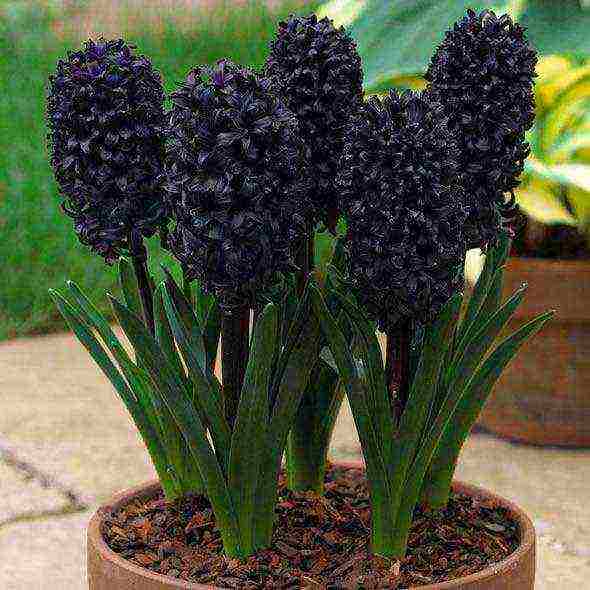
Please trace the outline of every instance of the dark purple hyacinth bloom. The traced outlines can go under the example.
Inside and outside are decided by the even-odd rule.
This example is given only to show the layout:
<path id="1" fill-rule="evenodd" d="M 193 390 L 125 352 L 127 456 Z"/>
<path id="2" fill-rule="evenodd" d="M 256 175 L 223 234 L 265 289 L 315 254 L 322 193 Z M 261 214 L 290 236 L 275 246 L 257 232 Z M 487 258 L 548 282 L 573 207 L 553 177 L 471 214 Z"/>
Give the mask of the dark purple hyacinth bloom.
<path id="1" fill-rule="evenodd" d="M 453 294 L 462 288 L 465 245 L 463 230 L 466 215 L 457 175 L 459 164 L 459 149 L 453 134 L 448 130 L 442 106 L 425 93 L 399 93 L 391 91 L 385 99 L 370 98 L 347 130 L 344 153 L 337 185 L 341 192 L 342 206 L 348 229 L 345 244 L 349 279 L 360 301 L 384 331 L 393 328 L 400 322 L 408 320 L 427 321 L 434 317 Z"/>
<path id="2" fill-rule="evenodd" d="M 343 130 L 348 120 L 361 105 L 363 94 L 362 88 L 363 76 L 361 61 L 354 42 L 343 28 L 337 29 L 327 17 L 320 20 L 314 15 L 305 17 L 292 16 L 280 24 L 276 37 L 272 42 L 264 70 L 285 98 L 288 108 L 295 113 L 300 123 L 302 137 L 310 150 L 316 188 L 313 201 L 316 219 L 322 219 L 332 227 L 335 222 L 338 198 L 333 184 L 343 147 Z"/>
<path id="3" fill-rule="evenodd" d="M 461 156 L 461 174 L 469 215 L 466 227 L 466 238 L 470 247 L 483 247 L 495 243 L 502 228 L 513 215 L 514 203 L 513 190 L 517 187 L 529 149 L 524 133 L 533 125 L 534 113 L 533 82 L 537 57 L 535 51 L 527 41 L 522 27 L 514 22 L 506 15 L 499 17 L 487 10 L 477 14 L 470 10 L 446 35 L 431 61 L 426 77 L 430 84 L 430 90 L 444 106 L 454 135 L 460 140 Z"/>
<path id="4" fill-rule="evenodd" d="M 228 61 L 220 61 L 215 68 L 199 68 L 192 71 L 183 86 L 172 95 L 167 189 L 176 222 L 170 236 L 170 246 L 191 279 L 198 279 L 205 291 L 215 294 L 225 308 L 250 303 L 275 281 L 281 271 L 292 270 L 292 246 L 304 233 L 312 184 L 306 166 L 305 147 L 299 136 L 297 118 L 272 91 L 269 81 Z"/>
<path id="5" fill-rule="evenodd" d="M 47 107 L 51 163 L 64 201 L 63 208 L 74 221 L 74 227 L 80 241 L 111 263 L 130 247 L 130 239 L 140 244 L 142 236 L 149 237 L 168 223 L 159 177 L 162 173 L 164 150 L 164 96 L 161 77 L 153 68 L 148 58 L 138 55 L 122 40 L 85 42 L 82 50 L 69 53 L 67 59 L 58 61 L 56 73 L 51 76 Z"/>

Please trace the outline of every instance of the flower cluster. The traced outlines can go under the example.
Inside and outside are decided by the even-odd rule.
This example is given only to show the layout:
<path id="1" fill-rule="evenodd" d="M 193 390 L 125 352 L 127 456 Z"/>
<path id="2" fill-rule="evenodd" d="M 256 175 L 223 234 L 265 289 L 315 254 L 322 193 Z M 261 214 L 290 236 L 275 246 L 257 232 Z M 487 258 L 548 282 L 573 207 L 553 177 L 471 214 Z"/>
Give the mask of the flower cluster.
<path id="1" fill-rule="evenodd" d="M 434 317 L 451 295 L 461 287 L 465 250 L 463 228 L 466 216 L 460 187 L 457 182 L 459 163 L 459 149 L 453 135 L 447 128 L 442 106 L 425 93 L 398 93 L 392 91 L 382 100 L 376 97 L 369 99 L 359 116 L 355 118 L 348 129 L 338 182 L 348 229 L 346 244 L 349 276 L 359 299 L 385 330 L 404 320 L 426 321 Z"/>
<path id="2" fill-rule="evenodd" d="M 479 15 L 469 10 L 467 15 L 450 30 L 432 58 L 425 78 L 430 82 L 430 90 L 445 107 L 454 135 L 460 139 L 462 179 L 469 212 L 466 230 L 469 247 L 484 247 L 495 242 L 505 219 L 511 217 L 514 199 L 506 197 L 516 186 L 530 148 L 525 141 L 525 133 L 533 124 L 534 110 L 533 79 L 535 75 L 536 53 L 524 36 L 524 30 L 506 15 L 498 17 L 491 11 L 483 11 Z"/>
<path id="3" fill-rule="evenodd" d="M 174 213 L 176 224 L 170 235 L 170 247 L 187 271 L 188 278 L 198 278 L 206 292 L 215 293 L 226 308 L 251 302 L 257 293 L 271 284 L 279 272 L 292 269 L 292 246 L 304 233 L 312 185 L 306 165 L 305 147 L 299 136 L 297 119 L 272 92 L 269 81 L 228 61 L 221 61 L 213 69 L 193 69 L 182 87 L 172 95 L 173 105 L 170 116 L 170 132 L 167 191 Z"/>
<path id="4" fill-rule="evenodd" d="M 343 146 L 343 130 L 350 117 L 361 104 L 363 95 L 362 86 L 363 77 L 361 61 L 352 38 L 342 28 L 336 29 L 328 18 L 319 19 L 314 15 L 306 17 L 292 17 L 280 23 L 276 38 L 272 42 L 265 68 L 267 74 L 284 95 L 287 105 L 296 115 L 300 123 L 302 136 L 311 153 L 314 177 L 317 184 L 314 197 L 315 216 L 333 226 L 337 201 L 334 185 L 334 180 Z"/>
<path id="5" fill-rule="evenodd" d="M 119 40 L 107 41 L 87 42 L 82 50 L 70 53 L 67 59 L 59 61 L 55 75 L 51 76 L 48 100 L 48 116 L 51 163 L 64 200 L 63 209 L 74 221 L 75 230 L 81 242 L 105 258 L 110 263 L 116 260 L 123 250 L 130 248 L 130 235 L 135 234 L 134 243 L 143 236 L 149 237 L 167 224 L 167 211 L 163 201 L 160 178 L 164 159 L 164 96 L 161 79 L 147 57 L 135 55 L 132 47 Z"/>

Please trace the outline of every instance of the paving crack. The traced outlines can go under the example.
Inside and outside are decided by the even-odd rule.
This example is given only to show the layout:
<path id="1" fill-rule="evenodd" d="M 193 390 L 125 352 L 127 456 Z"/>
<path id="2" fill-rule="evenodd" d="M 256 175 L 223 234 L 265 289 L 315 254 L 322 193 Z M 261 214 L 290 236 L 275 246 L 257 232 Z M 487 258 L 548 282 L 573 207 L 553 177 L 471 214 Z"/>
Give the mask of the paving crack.
<path id="1" fill-rule="evenodd" d="M 83 511 L 79 506 L 75 507 L 69 504 L 60 508 L 40 511 L 26 511 L 4 520 L 0 521 L 0 532 L 12 525 L 23 523 L 32 522 L 39 523 L 37 522 L 68 516 L 73 514 L 77 514 Z"/>
<path id="2" fill-rule="evenodd" d="M 0 435 L 0 460 L 6 465 L 20 473 L 26 481 L 33 481 L 45 489 L 54 491 L 65 499 L 66 503 L 62 508 L 43 511 L 36 511 L 26 512 L 10 518 L 0 523 L 0 527 L 20 521 L 74 513 L 85 511 L 88 507 L 88 503 L 78 491 L 62 482 L 54 476 L 45 472 L 30 462 L 19 456 L 18 450 Z"/>

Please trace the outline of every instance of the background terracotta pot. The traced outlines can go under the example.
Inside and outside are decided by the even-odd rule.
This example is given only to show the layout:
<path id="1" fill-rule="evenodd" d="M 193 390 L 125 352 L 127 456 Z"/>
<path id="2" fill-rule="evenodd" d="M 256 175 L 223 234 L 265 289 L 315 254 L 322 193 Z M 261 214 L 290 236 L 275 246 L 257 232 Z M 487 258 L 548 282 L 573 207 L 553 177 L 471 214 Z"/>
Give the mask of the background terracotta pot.
<path id="1" fill-rule="evenodd" d="M 508 261 L 505 277 L 505 296 L 509 295 L 524 282 L 528 283 L 529 289 L 513 323 L 514 327 L 523 324 L 537 314 L 550 309 L 557 309 L 556 317 L 545 326 L 540 334 L 529 342 L 506 370 L 497 385 L 480 418 L 480 423 L 484 428 L 507 438 L 533 444 L 567 446 L 590 446 L 590 263 L 586 261 L 561 261 L 521 258 L 513 258 Z"/>
<path id="2" fill-rule="evenodd" d="M 104 519 L 106 515 L 139 498 L 148 499 L 154 497 L 161 489 L 156 481 L 117 494 L 113 500 L 99 509 L 90 521 L 87 537 L 88 576 L 89 590 L 214 590 L 215 587 L 181 581 L 174 578 L 157 574 L 142 568 L 122 558 L 111 550 L 106 544 L 101 533 Z M 452 581 L 434 585 L 420 586 L 421 590 L 533 590 L 535 574 L 535 534 L 533 524 L 524 512 L 512 503 L 481 488 L 457 482 L 453 488 L 463 493 L 493 501 L 497 505 L 504 506 L 519 526 L 521 542 L 516 551 L 506 559 L 478 573 Z M 357 468 L 363 468 L 362 462 L 340 462 L 339 465 Z"/>

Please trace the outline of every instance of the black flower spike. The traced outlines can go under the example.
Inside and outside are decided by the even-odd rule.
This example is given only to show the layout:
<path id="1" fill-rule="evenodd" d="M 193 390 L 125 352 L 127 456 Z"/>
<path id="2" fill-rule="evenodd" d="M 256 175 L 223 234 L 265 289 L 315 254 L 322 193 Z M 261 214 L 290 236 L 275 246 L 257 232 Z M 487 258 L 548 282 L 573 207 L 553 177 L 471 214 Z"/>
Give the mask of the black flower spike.
<path id="1" fill-rule="evenodd" d="M 534 104 L 533 83 L 537 59 L 536 52 L 527 41 L 522 27 L 512 22 L 508 15 L 498 17 L 491 11 L 483 11 L 479 15 L 470 10 L 446 35 L 431 61 L 426 76 L 430 83 L 430 91 L 436 94 L 450 118 L 450 127 L 460 139 L 462 179 L 469 211 L 466 234 L 469 247 L 484 247 L 496 243 L 499 233 L 514 214 L 514 201 L 513 190 L 517 187 L 529 149 L 524 133 L 531 128 L 534 118 Z"/>
<path id="2" fill-rule="evenodd" d="M 226 309 L 255 301 L 255 297 L 272 284 L 281 271 L 292 270 L 291 246 L 304 234 L 311 187 L 305 159 L 305 147 L 298 135 L 298 124 L 295 117 L 271 91 L 269 81 L 228 61 L 221 61 L 213 69 L 201 68 L 193 70 L 182 87 L 172 95 L 173 106 L 171 110 L 168 177 L 168 192 L 176 223 L 170 235 L 170 248 L 185 267 L 189 279 L 198 279 L 206 292 L 214 293 Z"/>
<path id="3" fill-rule="evenodd" d="M 331 20 L 324 18 L 318 21 L 315 15 L 305 17 L 292 16 L 279 24 L 278 33 L 272 43 L 265 67 L 266 72 L 283 94 L 289 107 L 297 116 L 300 123 L 302 136 L 311 153 L 311 159 L 317 184 L 314 197 L 315 218 L 324 220 L 330 227 L 334 226 L 337 213 L 337 199 L 334 187 L 334 180 L 343 147 L 343 131 L 347 122 L 361 104 L 363 76 L 360 57 L 357 52 L 355 43 L 343 28 L 336 29 Z"/>
<path id="4" fill-rule="evenodd" d="M 381 329 L 387 331 L 404 321 L 426 322 L 433 318 L 452 295 L 462 288 L 462 271 L 465 254 L 463 231 L 466 216 L 460 187 L 457 183 L 459 149 L 447 126 L 441 104 L 432 102 L 427 94 L 407 92 L 400 95 L 391 90 L 383 101 L 376 97 L 369 99 L 360 114 L 349 127 L 337 183 L 342 195 L 342 207 L 349 227 L 345 243 L 349 279 L 360 301 L 378 322 Z"/>
<path id="5" fill-rule="evenodd" d="M 63 197 L 63 209 L 74 221 L 74 227 L 80 241 L 112 263 L 127 249 L 141 242 L 141 236 L 149 237 L 168 223 L 159 177 L 162 173 L 165 144 L 164 135 L 164 96 L 161 78 L 146 57 L 134 54 L 134 48 L 121 40 L 101 41 L 88 40 L 81 51 L 70 52 L 67 59 L 58 61 L 56 74 L 51 76 L 47 107 L 52 167 Z"/>

